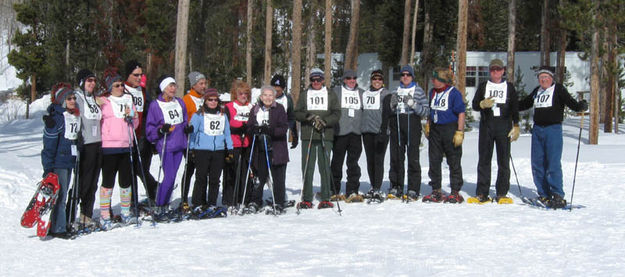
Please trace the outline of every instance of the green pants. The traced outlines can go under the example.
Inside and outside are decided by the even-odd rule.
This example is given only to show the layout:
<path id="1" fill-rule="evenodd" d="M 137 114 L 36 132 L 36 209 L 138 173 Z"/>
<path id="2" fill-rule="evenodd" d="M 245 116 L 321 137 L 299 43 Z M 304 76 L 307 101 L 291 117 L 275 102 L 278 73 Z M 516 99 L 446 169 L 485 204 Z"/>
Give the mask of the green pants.
<path id="1" fill-rule="evenodd" d="M 305 201 L 312 202 L 314 196 L 313 193 L 313 176 L 315 168 L 315 163 L 316 159 L 320 170 L 321 180 L 321 201 L 329 201 L 330 199 L 331 178 L 330 163 L 330 152 L 333 146 L 332 142 L 327 140 L 323 142 L 327 153 L 324 156 L 321 140 L 311 140 L 313 141 L 302 141 L 301 150 L 302 148 L 302 175 L 305 171 L 304 182 L 302 200 Z M 307 161 L 308 148 L 309 142 L 310 142 L 310 154 Z M 320 158 L 317 161 L 317 156 Z M 306 170 L 306 163 L 308 167 Z"/>

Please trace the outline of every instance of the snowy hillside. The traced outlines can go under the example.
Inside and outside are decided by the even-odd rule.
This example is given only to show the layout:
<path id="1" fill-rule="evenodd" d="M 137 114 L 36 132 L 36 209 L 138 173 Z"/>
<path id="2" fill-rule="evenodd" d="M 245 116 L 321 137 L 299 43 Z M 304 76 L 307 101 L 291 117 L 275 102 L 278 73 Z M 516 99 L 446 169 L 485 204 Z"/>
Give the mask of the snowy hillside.
<path id="1" fill-rule="evenodd" d="M 523 135 L 513 145 L 512 154 L 521 185 L 520 192 L 512 173 L 510 194 L 516 203 L 511 205 L 427 204 L 420 202 L 404 204 L 399 201 L 387 201 L 379 205 L 341 203 L 342 217 L 333 210 L 304 210 L 299 216 L 291 209 L 284 216 L 251 215 L 151 226 L 146 222 L 141 228 L 129 227 L 96 233 L 68 241 L 57 239 L 42 241 L 35 236 L 35 230 L 20 228 L 19 219 L 42 173 L 40 158 L 42 131 L 41 115 L 49 99 L 35 101 L 33 119 L 0 123 L 0 244 L 0 276 L 46 275 L 117 276 L 121 275 L 182 276 L 452 276 L 622 276 L 625 269 L 625 212 L 620 202 L 625 196 L 625 142 L 623 135 L 601 134 L 599 146 L 586 145 L 587 130 L 583 131 L 574 202 L 584 207 L 571 211 L 544 211 L 521 205 L 519 195 L 536 196 L 530 169 L 530 135 Z M 562 159 L 566 197 L 570 199 L 579 128 L 579 117 L 564 121 L 564 151 Z M 466 134 L 463 151 L 464 186 L 462 193 L 466 197 L 474 195 L 476 178 L 477 150 L 477 130 Z M 300 147 L 291 151 L 287 175 L 287 193 L 290 199 L 299 200 L 301 190 Z M 421 195 L 429 193 L 428 178 L 427 141 L 420 158 L 424 177 Z M 362 170 L 361 191 L 366 192 L 369 188 L 363 153 L 360 163 Z M 119 210 L 117 185 L 112 204 Z M 158 160 L 155 156 L 151 172 L 157 173 Z M 449 192 L 448 177 L 443 180 L 443 189 Z M 178 204 L 179 187 L 173 197 Z M 389 189 L 386 176 L 383 189 Z M 319 190 L 317 173 L 315 190 Z"/>

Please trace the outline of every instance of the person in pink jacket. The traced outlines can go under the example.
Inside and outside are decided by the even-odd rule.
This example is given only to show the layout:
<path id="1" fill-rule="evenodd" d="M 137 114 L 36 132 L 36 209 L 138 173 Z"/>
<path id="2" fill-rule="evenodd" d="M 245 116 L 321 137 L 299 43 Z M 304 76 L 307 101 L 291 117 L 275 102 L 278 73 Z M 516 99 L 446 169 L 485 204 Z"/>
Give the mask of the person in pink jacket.
<path id="1" fill-rule="evenodd" d="M 122 220 L 125 224 L 132 224 L 135 217 L 130 216 L 131 187 L 132 181 L 130 158 L 130 152 L 134 139 L 132 130 L 129 129 L 129 121 L 132 121 L 133 126 L 138 126 L 139 120 L 132 100 L 132 96 L 124 93 L 123 83 L 120 75 L 117 74 L 114 69 L 110 69 L 105 72 L 104 80 L 107 91 L 104 95 L 97 98 L 97 101 L 101 108 L 102 112 L 101 128 L 102 138 L 102 184 L 100 190 L 100 224 L 102 230 L 108 230 L 112 228 L 111 214 L 111 197 L 115 181 L 115 176 L 118 175 L 118 180 L 121 188 L 120 193 L 121 216 Z"/>

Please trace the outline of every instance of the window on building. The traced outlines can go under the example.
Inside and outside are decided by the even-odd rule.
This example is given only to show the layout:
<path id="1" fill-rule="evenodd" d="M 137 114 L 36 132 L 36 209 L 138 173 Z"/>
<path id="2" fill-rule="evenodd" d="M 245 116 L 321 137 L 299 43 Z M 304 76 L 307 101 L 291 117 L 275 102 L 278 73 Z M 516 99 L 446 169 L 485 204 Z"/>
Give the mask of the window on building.
<path id="1" fill-rule="evenodd" d="M 479 66 L 478 69 L 478 77 L 477 84 L 488 81 L 490 77 L 489 68 L 488 66 Z"/>
<path id="2" fill-rule="evenodd" d="M 398 64 L 398 66 L 393 67 L 393 73 L 392 80 L 395 81 L 400 81 L 401 75 L 401 68 Z"/>
<path id="3" fill-rule="evenodd" d="M 465 86 L 468 87 L 474 87 L 476 86 L 477 68 L 474 66 L 467 66 L 466 69 L 466 82 Z"/>

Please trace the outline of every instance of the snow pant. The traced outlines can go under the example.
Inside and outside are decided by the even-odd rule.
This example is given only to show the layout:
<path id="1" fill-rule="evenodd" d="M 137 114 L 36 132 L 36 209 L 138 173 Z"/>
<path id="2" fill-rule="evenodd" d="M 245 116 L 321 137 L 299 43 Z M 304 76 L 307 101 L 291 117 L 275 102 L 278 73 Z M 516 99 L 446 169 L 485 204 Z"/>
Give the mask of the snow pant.
<path id="1" fill-rule="evenodd" d="M 380 190 L 384 175 L 384 161 L 388 143 L 388 136 L 380 134 L 368 133 L 363 133 L 362 138 L 367 165 L 367 169 L 372 190 Z"/>
<path id="2" fill-rule="evenodd" d="M 226 206 L 232 206 L 241 203 L 246 204 L 249 201 L 243 201 L 243 196 L 245 188 L 243 184 L 245 184 L 250 152 L 249 147 L 246 148 L 238 147 L 233 149 L 233 161 L 230 163 L 226 163 L 224 169 L 224 184 L 222 196 L 222 204 Z M 238 184 L 235 184 L 237 171 L 237 163 L 239 160 L 239 155 L 241 163 L 239 172 L 240 176 Z M 235 187 L 238 187 L 237 192 L 237 196 L 233 203 Z M 251 180 L 248 180 L 247 187 L 249 190 L 250 186 Z M 249 192 L 245 197 L 249 200 Z"/>
<path id="3" fill-rule="evenodd" d="M 332 176 L 330 171 L 329 160 L 330 151 L 333 145 L 332 141 L 324 141 L 323 143 L 325 147 L 325 154 L 323 149 L 321 140 L 314 140 L 310 141 L 306 140 L 302 140 L 302 148 L 301 146 L 302 154 L 302 175 L 305 172 L 303 188 L 302 199 L 304 201 L 312 202 L 313 198 L 313 178 L 315 167 L 315 161 L 317 161 L 317 165 L 320 171 L 321 187 L 321 201 L 330 201 L 331 180 Z M 310 155 L 307 156 L 309 142 L 310 144 Z M 306 169 L 306 162 L 308 166 Z"/>
<path id="4" fill-rule="evenodd" d="M 332 152 L 331 169 L 333 177 L 332 182 L 332 194 L 339 194 L 341 190 L 341 185 L 343 165 L 347 154 L 347 170 L 346 195 L 350 195 L 352 193 L 358 193 L 360 182 L 361 170 L 358 162 L 362 152 L 362 146 L 361 135 L 351 133 L 346 135 L 334 137 Z"/>
<path id="5" fill-rule="evenodd" d="M 430 183 L 429 183 L 433 190 L 437 189 L 441 189 L 442 175 L 442 171 L 441 166 L 443 157 L 446 157 L 447 163 L 449 167 L 450 181 L 450 186 L 453 191 L 459 191 L 463 184 L 462 170 L 461 165 L 462 149 L 462 145 L 457 147 L 453 146 L 453 138 L 454 134 L 457 129 L 457 123 L 453 123 L 441 125 L 437 124 L 431 124 L 429 139 L 429 166 L 430 166 L 428 174 L 430 178 Z"/>
<path id="6" fill-rule="evenodd" d="M 194 187 L 192 195 L 192 205 L 195 207 L 205 205 L 216 206 L 219 192 L 220 179 L 224 165 L 225 150 L 209 151 L 211 150 L 191 150 L 189 154 L 190 156 L 193 151 L 197 163 L 195 165 L 196 171 Z M 208 199 L 207 196 L 207 178 L 208 180 Z"/>
<path id="7" fill-rule="evenodd" d="M 282 205 L 285 201 L 285 188 L 286 168 L 286 164 L 281 165 L 271 165 L 271 178 L 273 182 L 272 184 L 273 196 L 275 196 L 274 200 L 277 205 Z M 264 185 L 268 182 L 269 172 L 267 167 L 266 158 L 264 157 L 257 157 L 260 159 L 256 168 L 256 175 L 259 179 L 260 185 L 257 187 L 253 185 L 252 193 L 250 201 L 256 203 L 260 207 L 263 203 L 262 201 L 264 189 Z M 263 155 L 264 153 L 258 153 Z"/>
<path id="8" fill-rule="evenodd" d="M 548 197 L 557 194 L 564 198 L 563 183 L 563 176 L 561 166 L 561 159 L 563 147 L 562 124 L 555 124 L 544 126 L 534 125 L 532 131 L 531 154 L 531 159 L 533 179 L 540 197 Z"/>
<path id="9" fill-rule="evenodd" d="M 156 191 L 158 186 L 158 182 L 150 172 L 150 168 L 153 155 L 154 145 L 152 144 L 144 138 L 138 138 L 139 147 L 139 153 L 138 155 L 135 149 L 133 153 L 133 157 L 135 178 L 135 183 L 137 179 L 144 183 L 143 177 L 141 173 L 143 171 L 145 178 L 145 186 L 147 190 L 146 192 L 149 198 L 154 201 L 156 197 Z M 139 154 L 140 156 L 141 164 L 139 162 Z"/>
<path id="10" fill-rule="evenodd" d="M 504 196 L 508 193 L 510 185 L 510 169 L 509 165 L 511 145 L 508 135 L 512 127 L 512 121 L 508 119 L 495 118 L 490 120 L 480 122 L 479 133 L 478 151 L 479 155 L 477 171 L 478 175 L 477 180 L 476 195 L 481 195 L 488 196 L 491 182 L 491 163 L 493 150 L 494 145 L 497 153 L 497 163 L 498 169 L 496 183 L 496 196 Z"/>
<path id="11" fill-rule="evenodd" d="M 189 150 L 189 154 L 186 161 L 186 169 L 185 173 L 184 178 L 182 181 L 183 184 L 181 190 L 181 198 L 183 202 L 188 202 L 188 194 L 190 190 L 191 179 L 193 176 L 194 172 L 196 168 L 195 159 L 195 155 L 194 150 Z M 221 176 L 221 169 L 219 173 Z M 222 164 L 222 170 L 223 168 L 223 162 Z M 201 151 L 203 150 L 198 150 Z"/>
<path id="12" fill-rule="evenodd" d="M 79 181 L 80 183 L 78 187 L 80 202 L 80 210 L 82 214 L 90 218 L 92 217 L 95 200 L 95 195 L 98 189 L 98 182 L 102 166 L 102 153 L 101 142 L 86 144 L 84 145 L 80 154 Z"/>
<path id="13" fill-rule="evenodd" d="M 406 156 L 408 160 L 408 191 L 415 191 L 419 196 L 421 184 L 421 172 L 419 147 L 421 142 L 422 128 L 420 118 L 411 116 L 407 117 L 401 116 L 400 120 L 408 123 L 399 125 L 405 128 L 398 128 L 396 118 L 392 119 L 389 124 L 390 134 L 390 159 L 389 180 L 391 184 L 391 188 L 395 188 L 402 193 L 404 192 L 405 176 L 405 165 L 404 160 Z"/>
<path id="14" fill-rule="evenodd" d="M 178 150 L 180 151 L 171 152 L 165 151 L 164 155 L 161 159 L 163 172 L 163 179 L 157 190 L 156 203 L 157 206 L 163 206 L 168 205 L 172 194 L 176 176 L 179 167 L 185 150 Z"/>
<path id="15" fill-rule="evenodd" d="M 50 232 L 55 233 L 62 233 L 67 232 L 66 211 L 66 201 L 69 184 L 71 179 L 71 175 L 72 169 L 59 168 L 55 168 L 54 173 L 58 175 L 58 181 L 60 186 L 60 190 L 58 191 L 57 198 L 55 205 L 50 216 L 51 222 Z"/>

